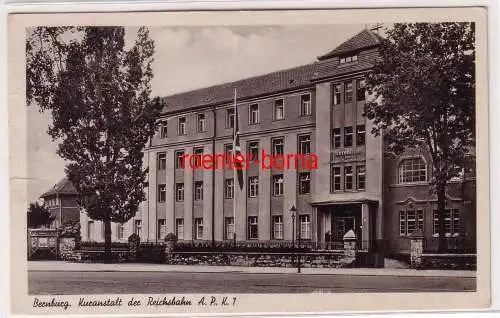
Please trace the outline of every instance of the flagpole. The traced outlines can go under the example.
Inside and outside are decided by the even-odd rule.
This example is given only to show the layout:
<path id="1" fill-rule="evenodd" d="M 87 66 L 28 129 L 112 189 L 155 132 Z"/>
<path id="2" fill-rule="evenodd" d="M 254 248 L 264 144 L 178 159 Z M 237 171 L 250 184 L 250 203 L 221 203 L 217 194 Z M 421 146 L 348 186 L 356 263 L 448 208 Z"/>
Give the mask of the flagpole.
<path id="1" fill-rule="evenodd" d="M 238 121 L 237 114 L 237 91 L 235 87 L 234 89 L 234 109 L 233 132 L 233 149 L 232 153 L 233 157 L 232 159 L 233 171 L 233 236 L 234 246 L 236 246 L 236 190 L 237 178 L 237 174 L 234 163 L 235 146 L 234 141 L 236 139 L 237 127 L 237 119 Z"/>
<path id="2" fill-rule="evenodd" d="M 216 191 L 215 182 L 216 178 L 215 177 L 216 172 L 215 165 L 216 164 L 212 164 L 212 174 L 211 179 L 212 183 L 212 187 L 211 210 L 211 243 L 213 247 L 215 244 L 215 189 Z M 217 116 L 216 107 L 214 104 L 213 109 L 213 121 L 214 125 L 213 125 L 212 148 L 212 154 L 215 158 L 216 150 L 216 146 L 217 124 Z"/>

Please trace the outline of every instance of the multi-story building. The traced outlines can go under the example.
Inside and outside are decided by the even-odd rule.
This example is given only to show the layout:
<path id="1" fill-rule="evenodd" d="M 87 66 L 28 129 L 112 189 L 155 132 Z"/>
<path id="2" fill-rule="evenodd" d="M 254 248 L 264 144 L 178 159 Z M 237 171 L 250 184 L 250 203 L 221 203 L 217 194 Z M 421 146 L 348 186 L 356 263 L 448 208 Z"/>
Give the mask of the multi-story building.
<path id="1" fill-rule="evenodd" d="M 64 178 L 39 197 L 43 199 L 43 204 L 54 218 L 54 220 L 50 226 L 55 228 L 62 224 L 70 222 L 78 222 L 80 215 L 80 209 L 77 202 L 78 193 L 72 183 L 66 178 Z"/>
<path id="2" fill-rule="evenodd" d="M 363 247 L 371 247 L 376 240 L 386 240 L 392 252 L 409 251 L 408 235 L 419 227 L 429 239 L 436 236 L 435 196 L 429 193 L 432 169 L 430 158 L 423 152 L 410 152 L 395 159 L 385 155 L 382 138 L 371 134 L 372 123 L 362 114 L 367 97 L 363 77 L 374 65 L 381 39 L 376 33 L 365 29 L 318 59 L 315 63 L 166 97 L 166 107 L 160 119 L 160 129 L 146 149 L 145 164 L 149 169 L 147 200 L 134 218 L 124 225 L 117 224 L 112 239 L 125 241 L 132 232 L 138 233 L 143 241 L 160 241 L 171 231 L 181 240 L 231 240 L 235 231 L 237 240 L 292 240 L 294 224 L 290 207 L 296 206 L 296 224 L 302 240 L 323 242 L 327 239 L 341 241 L 345 233 L 353 229 Z M 237 93 L 238 120 L 241 146 L 244 153 L 251 153 L 258 157 L 262 151 L 271 154 L 315 153 L 319 160 L 317 169 L 263 169 L 255 164 L 244 170 L 244 185 L 241 191 L 234 181 L 232 169 L 190 169 L 181 167 L 182 154 L 223 154 L 231 151 L 233 140 L 235 88 Z M 474 190 L 467 198 L 453 184 L 449 193 L 449 213 L 446 227 L 450 236 L 462 235 L 475 242 L 475 225 Z M 103 227 L 82 215 L 82 238 L 102 240 Z M 462 179 L 456 186 L 464 189 Z"/>

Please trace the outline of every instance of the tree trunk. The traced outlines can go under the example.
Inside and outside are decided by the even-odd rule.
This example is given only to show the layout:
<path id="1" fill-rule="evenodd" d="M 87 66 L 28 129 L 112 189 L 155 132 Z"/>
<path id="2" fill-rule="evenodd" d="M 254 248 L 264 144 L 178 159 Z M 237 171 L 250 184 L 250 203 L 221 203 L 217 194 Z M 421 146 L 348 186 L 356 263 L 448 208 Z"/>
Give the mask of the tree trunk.
<path id="1" fill-rule="evenodd" d="M 105 241 L 104 258 L 104 262 L 107 263 L 111 263 L 112 259 L 111 248 L 111 221 L 108 217 L 104 222 L 104 235 Z"/>
<path id="2" fill-rule="evenodd" d="M 439 236 L 438 241 L 438 253 L 442 253 L 446 252 L 447 248 L 445 233 L 445 222 L 446 200 L 446 182 L 437 182 L 437 189 L 438 211 L 438 232 Z"/>

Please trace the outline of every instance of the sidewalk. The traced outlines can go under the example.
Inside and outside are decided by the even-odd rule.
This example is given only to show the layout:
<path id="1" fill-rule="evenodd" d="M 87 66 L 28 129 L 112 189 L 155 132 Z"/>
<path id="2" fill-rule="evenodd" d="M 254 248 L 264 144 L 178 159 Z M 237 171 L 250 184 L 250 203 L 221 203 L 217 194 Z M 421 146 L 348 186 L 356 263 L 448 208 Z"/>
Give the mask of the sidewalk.
<path id="1" fill-rule="evenodd" d="M 277 274 L 281 273 L 297 273 L 297 268 L 257 267 L 221 266 L 180 265 L 150 264 L 140 264 L 136 263 L 126 264 L 78 263 L 69 263 L 61 261 L 28 261 L 28 271 L 65 271 L 120 272 L 185 272 L 208 273 L 222 273 L 226 272 L 241 273 Z M 448 270 L 427 270 L 380 268 L 301 268 L 302 274 L 331 275 L 348 275 L 371 276 L 404 276 L 427 277 L 476 277 L 476 271 Z"/>

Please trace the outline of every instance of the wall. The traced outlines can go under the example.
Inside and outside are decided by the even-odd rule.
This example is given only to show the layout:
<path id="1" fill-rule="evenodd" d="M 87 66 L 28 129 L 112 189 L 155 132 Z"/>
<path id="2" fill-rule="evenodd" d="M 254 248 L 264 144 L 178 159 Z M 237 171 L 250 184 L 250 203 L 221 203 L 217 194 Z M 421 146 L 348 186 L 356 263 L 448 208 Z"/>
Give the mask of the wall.
<path id="1" fill-rule="evenodd" d="M 398 184 L 398 166 L 402 159 L 416 157 L 423 158 L 427 163 L 427 179 L 431 181 L 432 175 L 432 162 L 429 154 L 422 150 L 408 150 L 399 156 L 386 156 L 384 166 L 384 178 L 386 181 L 384 187 L 384 209 L 385 217 L 384 219 L 385 237 L 388 241 L 389 253 L 409 253 L 410 249 L 409 239 L 405 236 L 400 236 L 399 217 L 399 211 L 412 210 L 423 210 L 424 216 L 424 233 L 427 248 L 432 250 L 437 248 L 437 238 L 433 232 L 433 222 L 434 224 L 433 212 L 437 207 L 437 198 L 428 182 L 418 184 L 408 185 Z M 447 208 L 455 209 L 459 209 L 460 221 L 460 231 L 464 238 L 464 244 L 468 246 L 474 246 L 476 242 L 476 222 L 475 199 L 475 184 L 474 180 L 468 180 L 464 183 L 460 182 L 452 182 L 448 183 L 447 194 Z"/>

